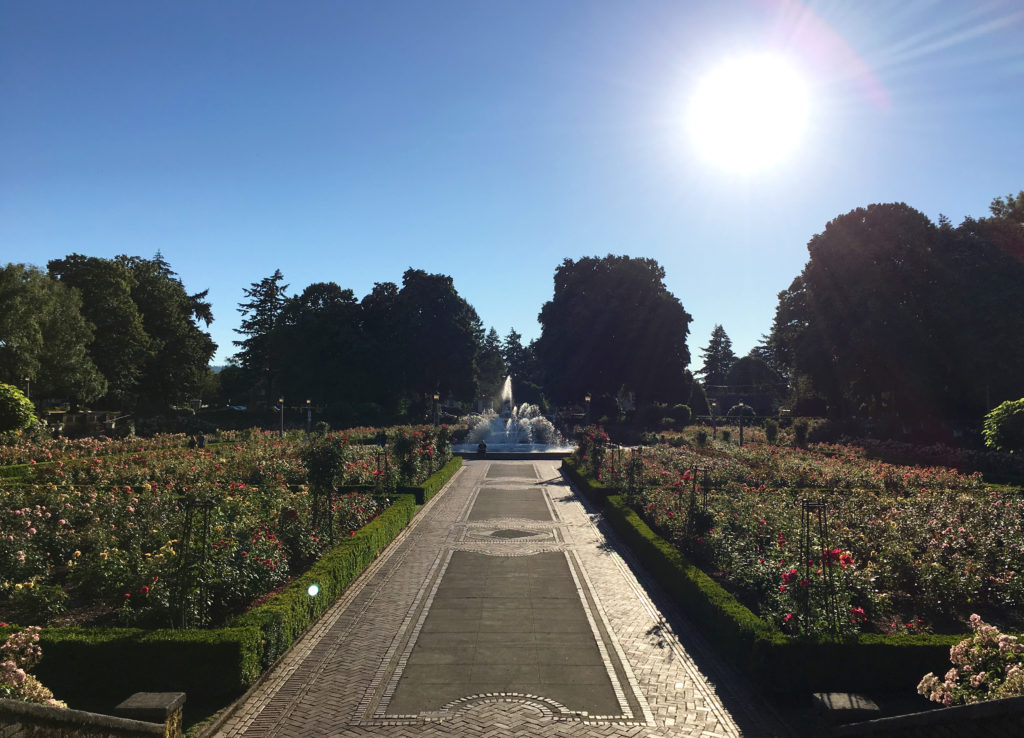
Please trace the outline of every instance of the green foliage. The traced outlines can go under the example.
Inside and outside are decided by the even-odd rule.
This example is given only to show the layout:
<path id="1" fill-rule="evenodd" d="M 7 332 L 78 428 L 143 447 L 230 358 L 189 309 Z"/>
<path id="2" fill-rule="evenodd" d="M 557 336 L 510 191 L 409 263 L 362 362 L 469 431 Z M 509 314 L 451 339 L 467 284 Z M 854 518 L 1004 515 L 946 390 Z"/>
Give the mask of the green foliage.
<path id="1" fill-rule="evenodd" d="M 727 384 L 727 376 L 731 367 L 736 361 L 736 357 L 732 350 L 731 341 L 721 325 L 716 325 L 713 330 L 707 347 L 700 349 L 704 360 L 702 369 L 695 373 L 701 376 L 705 387 L 720 387 Z"/>
<path id="2" fill-rule="evenodd" d="M 440 470 L 436 472 L 419 487 L 415 491 L 418 504 L 424 504 L 432 498 L 451 478 L 462 466 L 463 460 L 461 456 L 451 458 Z"/>
<path id="3" fill-rule="evenodd" d="M 66 285 L 78 289 L 82 296 L 82 314 L 95 328 L 93 339 L 88 348 L 90 357 L 107 382 L 108 392 L 120 401 L 126 400 L 144 370 L 144 364 L 152 357 L 152 348 L 144 327 L 141 314 L 131 295 L 136 280 L 125 264 L 108 259 L 72 254 L 62 259 L 48 262 L 49 273 Z"/>
<path id="4" fill-rule="evenodd" d="M 793 429 L 794 445 L 801 448 L 806 447 L 808 441 L 809 425 L 807 420 L 803 418 L 793 421 Z"/>
<path id="5" fill-rule="evenodd" d="M 707 431 L 702 428 L 697 430 L 694 436 L 694 442 L 698 448 L 704 448 L 707 446 L 709 438 Z"/>
<path id="6" fill-rule="evenodd" d="M 260 672 L 262 645 L 260 632 L 254 628 L 223 628 L 215 630 L 148 630 L 120 628 L 44 628 L 39 639 L 45 653 L 37 669 L 38 677 L 51 688 L 58 697 L 74 704 L 114 705 L 136 691 L 182 691 L 213 700 L 231 700 L 254 683 Z M 83 679 L 77 665 L 89 664 L 89 679 Z"/>
<path id="7" fill-rule="evenodd" d="M 727 444 L 731 442 L 732 436 L 731 429 L 727 428 L 722 428 L 719 433 L 719 435 L 723 443 Z"/>
<path id="8" fill-rule="evenodd" d="M 283 276 L 280 270 L 275 270 L 274 274 L 250 285 L 243 292 L 247 300 L 239 304 L 239 311 L 243 316 L 240 327 L 235 331 L 244 336 L 242 340 L 233 342 L 240 348 L 232 360 L 258 382 L 257 391 L 260 400 L 270 402 L 277 388 L 282 362 L 274 344 L 276 331 L 281 325 L 288 284 L 281 284 Z"/>
<path id="9" fill-rule="evenodd" d="M 488 332 L 479 349 L 476 362 L 478 368 L 480 392 L 482 396 L 493 397 L 499 394 L 505 377 L 508 372 L 506 364 L 502 354 L 501 340 L 496 330 L 492 327 Z"/>
<path id="10" fill-rule="evenodd" d="M 682 404 L 675 404 L 672 409 L 672 416 L 677 426 L 681 428 L 689 424 L 692 416 L 692 412 L 689 406 Z"/>
<path id="11" fill-rule="evenodd" d="M 35 417 L 35 408 L 29 399 L 15 386 L 6 384 L 0 384 L 0 432 L 22 430 L 31 426 Z"/>
<path id="12" fill-rule="evenodd" d="M 1024 397 L 1018 400 L 1003 402 L 985 416 L 983 427 L 983 435 L 987 446 L 999 450 L 1012 452 L 1017 451 L 1024 451 Z"/>
<path id="13" fill-rule="evenodd" d="M 685 372 L 690 357 L 686 342 L 691 317 L 664 284 L 665 270 L 653 259 L 609 255 L 605 257 L 587 257 L 574 261 L 568 258 L 555 270 L 553 298 L 542 307 L 539 318 L 543 331 L 534 348 L 545 377 L 545 390 L 555 403 L 578 402 L 587 390 L 595 397 L 615 397 L 623 385 L 635 392 L 638 402 L 666 401 L 675 402 L 685 401 L 689 395 Z"/>
<path id="14" fill-rule="evenodd" d="M 149 345 L 148 355 L 140 368 L 139 377 L 133 389 L 140 407 L 152 411 L 163 410 L 201 395 L 205 386 L 217 380 L 207 367 L 217 347 L 209 334 L 201 330 L 195 321 L 202 320 L 208 325 L 212 320 L 209 303 L 205 302 L 206 291 L 192 296 L 158 252 L 153 259 L 119 256 L 116 261 L 125 265 L 132 276 L 131 298 L 138 310 Z"/>
<path id="15" fill-rule="evenodd" d="M 1002 633 L 993 626 L 985 624 L 977 614 L 973 614 L 970 619 L 973 635 L 954 646 L 949 653 L 953 666 L 942 681 L 932 673 L 925 674 L 918 686 L 918 693 L 945 706 L 956 704 L 969 704 L 990 700 L 1024 696 L 1024 644 L 1019 643 L 1017 637 Z"/>
<path id="16" fill-rule="evenodd" d="M 37 623 L 44 624 L 48 623 L 54 618 L 64 613 L 66 609 L 67 595 L 60 586 L 29 581 L 25 583 L 20 583 L 8 589 L 8 601 L 7 606 L 11 613 L 10 617 L 17 622 Z"/>
<path id="17" fill-rule="evenodd" d="M 328 552 L 306 572 L 291 582 L 284 590 L 265 604 L 235 619 L 231 624 L 237 627 L 255 627 L 261 632 L 265 644 L 260 665 L 265 669 L 283 653 L 306 627 L 318 617 L 355 578 L 411 520 L 416 510 L 415 496 L 402 494 L 396 496 L 386 511 Z M 311 597 L 307 591 L 313 583 L 319 587 L 318 595 Z"/>
<path id="18" fill-rule="evenodd" d="M 808 243 L 809 262 L 787 291 L 781 293 L 769 343 L 775 361 L 794 371 L 795 385 L 807 378 L 835 416 L 899 417 L 903 422 L 917 418 L 976 418 L 990 404 L 1022 395 L 1024 370 L 1024 313 L 1019 308 L 1020 285 L 1024 282 L 1024 233 L 1019 224 L 1019 196 L 994 201 L 991 218 L 966 220 L 954 229 L 947 221 L 935 226 L 926 216 L 902 203 L 870 205 L 835 218 Z M 871 325 L 871 330 L 849 330 L 851 310 L 856 311 L 859 325 Z M 804 390 L 798 401 L 812 396 Z"/>
<path id="19" fill-rule="evenodd" d="M 107 385 L 89 355 L 87 347 L 93 339 L 93 330 L 82 314 L 82 300 L 79 292 L 61 283 L 36 267 L 19 264 L 10 264 L 0 269 L 0 335 L 4 339 L 0 351 L 0 379 L 19 383 L 30 376 L 35 395 L 44 397 L 68 399 L 79 402 L 87 402 L 103 394 Z"/>
<path id="20" fill-rule="evenodd" d="M 904 690 L 925 671 L 938 669 L 960 637 L 927 635 L 863 635 L 841 641 L 818 639 L 794 639 L 786 636 L 758 617 L 669 543 L 652 531 L 620 495 L 609 495 L 605 486 L 581 474 L 572 459 L 565 459 L 562 467 L 572 483 L 603 507 L 604 517 L 689 618 L 698 625 L 721 654 L 753 676 L 763 691 L 788 695 L 805 694 L 810 691 L 837 691 Z"/>
<path id="21" fill-rule="evenodd" d="M 764 424 L 765 435 L 767 443 L 775 446 L 778 440 L 779 428 L 778 423 L 772 419 L 767 419 Z"/>

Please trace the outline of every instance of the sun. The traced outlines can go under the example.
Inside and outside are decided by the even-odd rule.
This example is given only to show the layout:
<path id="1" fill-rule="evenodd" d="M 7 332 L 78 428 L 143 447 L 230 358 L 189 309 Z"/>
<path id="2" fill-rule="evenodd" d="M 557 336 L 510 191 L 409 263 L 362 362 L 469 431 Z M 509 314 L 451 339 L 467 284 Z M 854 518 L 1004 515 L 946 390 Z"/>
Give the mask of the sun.
<path id="1" fill-rule="evenodd" d="M 751 173 L 772 167 L 788 158 L 796 149 L 802 140 L 808 116 L 808 99 L 807 84 L 795 66 L 784 57 L 772 54 L 758 54 L 729 59 L 700 79 L 691 98 L 688 113 L 688 130 L 694 145 L 701 156 L 722 169 L 735 173 Z"/>

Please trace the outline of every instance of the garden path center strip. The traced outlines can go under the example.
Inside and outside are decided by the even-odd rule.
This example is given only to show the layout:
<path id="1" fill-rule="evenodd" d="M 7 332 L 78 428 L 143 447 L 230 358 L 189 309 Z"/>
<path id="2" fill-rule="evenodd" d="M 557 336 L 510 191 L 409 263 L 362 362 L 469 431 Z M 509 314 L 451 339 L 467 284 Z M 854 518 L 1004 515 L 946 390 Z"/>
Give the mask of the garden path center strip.
<path id="1" fill-rule="evenodd" d="M 787 734 L 733 672 L 709 654 L 699 634 L 665 606 L 664 599 L 599 522 L 599 516 L 582 501 L 558 472 L 558 461 L 467 461 L 463 470 L 423 508 L 412 524 L 297 643 L 222 724 L 217 736 L 483 736 L 520 731 L 537 736 L 726 736 Z"/>

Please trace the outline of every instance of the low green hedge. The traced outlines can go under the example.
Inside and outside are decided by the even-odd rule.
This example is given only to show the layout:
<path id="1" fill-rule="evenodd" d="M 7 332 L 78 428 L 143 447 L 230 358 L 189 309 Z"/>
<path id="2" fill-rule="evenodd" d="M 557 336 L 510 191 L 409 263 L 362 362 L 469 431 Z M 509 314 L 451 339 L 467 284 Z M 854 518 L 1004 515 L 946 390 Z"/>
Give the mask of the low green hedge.
<path id="1" fill-rule="evenodd" d="M 433 497 L 451 478 L 462 466 L 463 460 L 461 456 L 454 456 L 449 462 L 430 477 L 420 486 L 399 488 L 399 492 L 415 494 L 417 503 L 423 505 Z"/>
<path id="2" fill-rule="evenodd" d="M 75 706 L 108 710 L 136 691 L 183 691 L 207 701 L 228 701 L 247 689 L 344 590 L 410 522 L 418 510 L 417 499 L 430 500 L 461 467 L 462 457 L 455 457 L 421 486 L 393 496 L 391 504 L 382 514 L 329 551 L 309 569 L 263 605 L 233 619 L 227 627 L 218 629 L 150 630 L 131 628 L 43 628 L 40 640 L 44 657 L 34 671 L 43 683 L 52 689 L 57 697 Z M 0 627 L 0 643 L 18 627 Z M 308 594 L 309 585 L 316 583 L 320 590 L 314 598 Z"/>
<path id="3" fill-rule="evenodd" d="M 204 698 L 227 701 L 241 693 L 259 676 L 262 645 L 259 631 L 251 628 L 224 628 L 213 630 L 146 630 L 130 628 L 44 628 L 40 636 L 43 658 L 34 671 L 43 684 L 51 688 L 57 697 L 76 707 L 109 709 L 137 691 L 185 691 Z M 5 628 L 0 638 L 4 640 L 12 628 Z"/>
<path id="4" fill-rule="evenodd" d="M 17 465 L 0 466 L 0 478 L 9 479 L 20 479 L 28 474 L 29 470 L 33 468 L 33 465 L 27 464 L 15 464 Z"/>
<path id="5" fill-rule="evenodd" d="M 757 616 L 680 552 L 650 529 L 621 495 L 609 495 L 607 487 L 582 475 L 570 457 L 562 461 L 566 476 L 601 508 L 607 521 L 690 619 L 729 661 L 749 673 L 765 692 L 799 695 L 817 691 L 913 691 L 925 672 L 943 673 L 949 668 L 949 649 L 967 635 L 888 635 L 866 634 L 840 642 L 818 639 L 798 639 L 786 635 Z"/>
<path id="6" fill-rule="evenodd" d="M 292 643 L 344 590 L 379 554 L 413 518 L 417 508 L 414 494 L 398 494 L 386 511 L 354 534 L 351 538 L 339 544 L 319 560 L 305 573 L 293 581 L 280 593 L 261 606 L 233 619 L 230 624 L 235 627 L 254 628 L 261 634 L 263 645 L 261 657 L 261 668 L 268 668 Z M 319 587 L 319 593 L 313 598 L 308 593 L 308 589 L 313 583 Z"/>

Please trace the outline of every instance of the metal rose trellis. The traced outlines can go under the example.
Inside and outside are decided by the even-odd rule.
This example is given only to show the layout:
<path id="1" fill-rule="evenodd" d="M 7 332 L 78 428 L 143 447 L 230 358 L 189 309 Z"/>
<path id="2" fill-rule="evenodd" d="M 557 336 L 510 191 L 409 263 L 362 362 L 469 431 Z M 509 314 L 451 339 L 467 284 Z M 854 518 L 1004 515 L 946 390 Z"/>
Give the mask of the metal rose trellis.
<path id="1" fill-rule="evenodd" d="M 839 637 L 839 611 L 834 578 L 830 559 L 831 551 L 829 545 L 827 505 L 824 500 L 815 500 L 803 499 L 801 503 L 801 521 L 800 548 L 804 573 L 799 589 L 800 621 L 805 634 L 811 632 L 813 607 L 811 582 L 815 573 L 820 572 L 822 576 L 822 587 L 819 588 L 821 601 L 820 605 L 821 613 L 826 621 L 827 630 L 834 636 Z M 820 564 L 820 570 L 815 569 Z"/>

